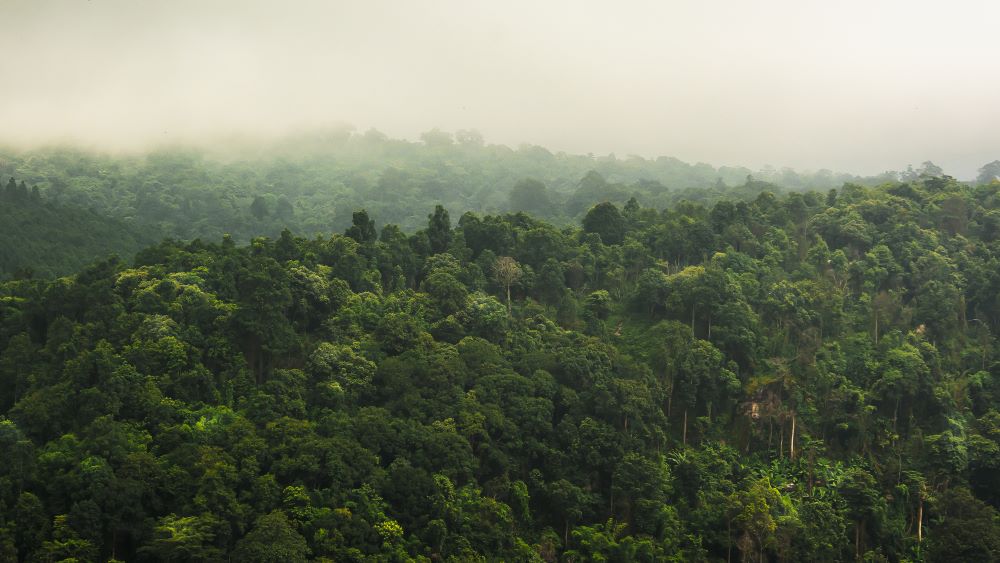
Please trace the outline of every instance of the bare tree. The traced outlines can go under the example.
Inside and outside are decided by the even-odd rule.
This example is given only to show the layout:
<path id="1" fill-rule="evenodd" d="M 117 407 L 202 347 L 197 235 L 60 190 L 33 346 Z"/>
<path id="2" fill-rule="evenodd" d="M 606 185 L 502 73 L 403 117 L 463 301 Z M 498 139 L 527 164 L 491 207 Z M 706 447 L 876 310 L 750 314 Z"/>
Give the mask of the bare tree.
<path id="1" fill-rule="evenodd" d="M 519 263 L 511 257 L 505 256 L 497 259 L 493 266 L 493 273 L 496 281 L 505 287 L 507 299 L 508 315 L 511 315 L 511 301 L 510 290 L 511 286 L 521 278 L 523 271 Z"/>

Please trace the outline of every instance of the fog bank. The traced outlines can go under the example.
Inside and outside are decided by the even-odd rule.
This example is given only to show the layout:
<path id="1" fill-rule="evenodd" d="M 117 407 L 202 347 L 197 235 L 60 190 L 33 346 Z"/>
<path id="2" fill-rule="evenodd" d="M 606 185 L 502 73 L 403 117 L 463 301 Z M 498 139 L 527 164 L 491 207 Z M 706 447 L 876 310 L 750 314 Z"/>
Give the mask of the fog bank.
<path id="1" fill-rule="evenodd" d="M 866 175 L 932 160 L 957 178 L 972 178 L 980 165 L 1000 157 L 1000 78 L 994 24 L 1000 17 L 1000 4 L 959 0 L 946 4 L 848 1 L 836 4 L 794 0 L 618 3 L 556 2 L 538 6 L 528 2 L 314 2 L 65 0 L 61 1 L 6 0 L 0 6 L 5 31 L 0 36 L 0 142 L 29 145 L 68 140 L 118 149 L 239 134 L 266 137 L 347 122 L 362 130 L 375 127 L 391 136 L 415 139 L 427 129 L 477 129 L 491 142 L 515 145 L 526 142 L 572 153 L 670 155 L 689 162 L 842 170 Z"/>

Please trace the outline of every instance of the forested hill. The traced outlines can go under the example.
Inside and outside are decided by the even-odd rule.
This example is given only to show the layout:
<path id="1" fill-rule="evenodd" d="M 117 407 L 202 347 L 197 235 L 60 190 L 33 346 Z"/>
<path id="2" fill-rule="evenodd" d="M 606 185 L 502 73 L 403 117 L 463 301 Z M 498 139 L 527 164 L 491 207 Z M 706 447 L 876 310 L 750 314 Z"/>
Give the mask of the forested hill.
<path id="1" fill-rule="evenodd" d="M 678 159 L 555 154 L 542 147 L 526 145 L 516 149 L 486 144 L 476 132 L 460 131 L 454 136 L 438 131 L 427 132 L 419 142 L 391 139 L 375 131 L 355 135 L 346 130 L 302 135 L 277 142 L 233 146 L 227 151 L 179 147 L 142 154 L 105 154 L 65 148 L 28 151 L 0 150 L 0 173 L 38 186 L 44 196 L 58 203 L 85 208 L 125 221 L 164 238 L 217 240 L 227 232 L 242 244 L 259 235 L 276 237 L 284 227 L 308 237 L 342 230 L 350 226 L 352 212 L 363 207 L 383 222 L 394 223 L 409 232 L 423 226 L 425 210 L 439 203 L 456 215 L 469 211 L 493 213 L 524 211 L 560 225 L 577 223 L 591 205 L 605 199 L 622 206 L 633 195 L 643 205 L 660 209 L 684 199 L 709 202 L 722 197 L 754 197 L 762 191 L 825 189 L 863 180 L 854 176 L 826 171 L 803 173 L 787 169 L 754 171 L 746 168 L 684 163 Z M 891 174 L 871 182 L 896 178 Z"/>
<path id="2" fill-rule="evenodd" d="M 1000 182 L 970 188 L 945 177 L 779 197 L 766 193 L 750 201 L 679 205 L 668 210 L 604 203 L 589 208 L 579 226 L 557 227 L 524 214 L 451 216 L 440 206 L 410 235 L 359 211 L 343 236 L 255 238 L 247 246 L 221 236 L 213 242 L 164 242 L 140 252 L 133 263 L 106 260 L 54 281 L 20 280 L 0 283 L 0 527 L 0 561 L 261 561 L 994 561 L 1000 557 L 1000 354 Z"/>
<path id="3" fill-rule="evenodd" d="M 47 277 L 70 274 L 90 263 L 116 253 L 129 258 L 142 248 L 156 241 L 159 237 L 147 234 L 116 219 L 105 217 L 91 210 L 56 203 L 41 195 L 38 189 L 29 189 L 23 180 L 19 183 L 13 178 L 8 178 L 6 184 L 0 184 L 0 278 L 36 276 Z"/>

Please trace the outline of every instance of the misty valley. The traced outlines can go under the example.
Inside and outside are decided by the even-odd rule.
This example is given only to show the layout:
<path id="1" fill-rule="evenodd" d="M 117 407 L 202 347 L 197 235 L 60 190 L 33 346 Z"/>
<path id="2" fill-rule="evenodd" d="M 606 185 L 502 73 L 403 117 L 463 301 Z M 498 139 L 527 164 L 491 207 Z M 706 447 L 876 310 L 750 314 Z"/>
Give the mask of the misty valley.
<path id="1" fill-rule="evenodd" d="M 327 131 L 227 149 L 186 146 L 119 154 L 64 147 L 0 152 L 0 562 L 221 561 L 258 562 L 353 561 L 995 561 L 1000 553 L 1000 162 L 985 164 L 975 181 L 958 181 L 932 163 L 875 177 L 689 164 L 676 159 L 580 155 L 488 144 L 475 131 L 428 132 L 416 143 L 374 132 Z"/>

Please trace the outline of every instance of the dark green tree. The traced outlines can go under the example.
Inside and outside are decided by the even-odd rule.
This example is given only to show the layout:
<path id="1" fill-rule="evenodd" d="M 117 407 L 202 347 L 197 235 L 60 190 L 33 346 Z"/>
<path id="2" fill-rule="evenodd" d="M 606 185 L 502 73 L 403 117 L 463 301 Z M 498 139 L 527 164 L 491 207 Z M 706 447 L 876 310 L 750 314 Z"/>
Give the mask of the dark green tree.
<path id="1" fill-rule="evenodd" d="M 237 542 L 234 555 L 238 560 L 256 563 L 288 563 L 307 562 L 310 552 L 306 540 L 294 529 L 283 511 L 276 510 L 257 519 L 249 533 L 243 538 Z"/>
<path id="2" fill-rule="evenodd" d="M 427 235 L 430 242 L 430 249 L 433 254 L 444 252 L 447 250 L 452 238 L 451 226 L 448 212 L 441 205 L 437 205 L 433 214 L 428 215 L 428 222 Z"/>
<path id="3" fill-rule="evenodd" d="M 616 206 L 608 202 L 602 202 L 589 210 L 583 220 L 583 227 L 585 232 L 599 234 L 604 244 L 613 245 L 621 244 L 624 238 L 625 228 L 625 220 Z"/>

